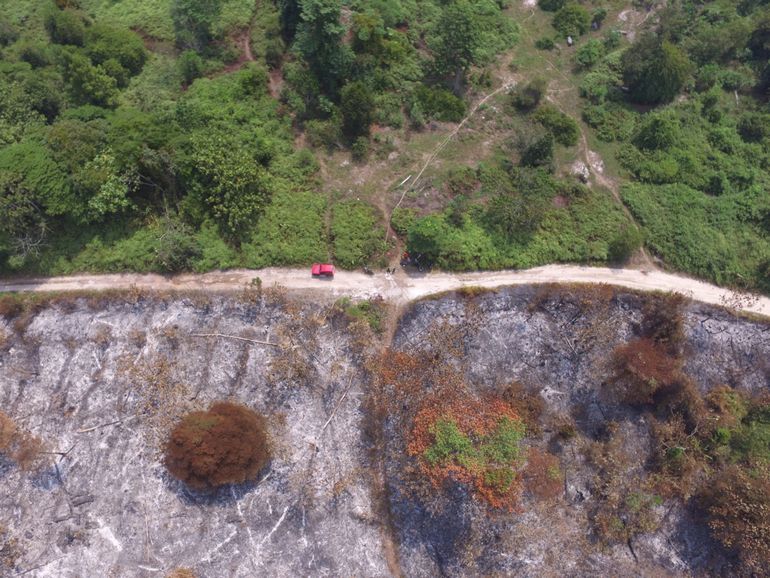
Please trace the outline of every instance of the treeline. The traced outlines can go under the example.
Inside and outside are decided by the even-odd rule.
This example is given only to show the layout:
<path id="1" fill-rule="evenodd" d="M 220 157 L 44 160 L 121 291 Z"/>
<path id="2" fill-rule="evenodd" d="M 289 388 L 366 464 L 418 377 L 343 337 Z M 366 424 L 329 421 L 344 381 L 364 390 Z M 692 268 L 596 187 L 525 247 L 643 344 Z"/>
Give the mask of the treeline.
<path id="1" fill-rule="evenodd" d="M 382 251 L 381 219 L 372 206 L 349 203 L 337 207 L 317 191 L 317 164 L 311 152 L 293 147 L 297 131 L 305 132 L 311 145 L 333 148 L 349 147 L 359 161 L 368 156 L 371 124 L 420 127 L 432 119 L 459 120 L 465 112 L 463 94 L 471 65 L 486 62 L 516 39 L 514 25 L 499 16 L 503 5 L 488 0 L 362 2 L 344 8 L 340 0 L 282 0 L 257 4 L 242 1 L 169 0 L 160 13 L 151 5 L 137 7 L 94 0 L 23 1 L 0 17 L 0 213 L 0 270 L 56 273 L 80 270 L 203 270 L 221 267 L 278 265 L 338 257 L 343 266 L 360 266 Z M 270 73 L 279 67 L 283 80 L 281 94 L 269 94 Z M 144 22 L 158 37 L 128 28 Z M 327 211 L 335 222 L 326 230 Z"/>

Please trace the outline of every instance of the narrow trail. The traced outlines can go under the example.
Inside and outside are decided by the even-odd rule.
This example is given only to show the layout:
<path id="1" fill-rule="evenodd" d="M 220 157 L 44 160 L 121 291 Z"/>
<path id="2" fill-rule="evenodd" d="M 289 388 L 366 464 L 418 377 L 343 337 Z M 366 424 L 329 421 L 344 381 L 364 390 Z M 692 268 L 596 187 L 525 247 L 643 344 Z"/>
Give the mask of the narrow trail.
<path id="1" fill-rule="evenodd" d="M 394 275 L 376 274 L 371 276 L 360 272 L 341 271 L 332 279 L 311 278 L 308 268 L 296 269 L 271 268 L 259 270 L 240 270 L 171 276 L 144 274 L 82 275 L 65 277 L 13 279 L 0 280 L 0 292 L 80 292 L 133 289 L 166 292 L 205 291 L 216 292 L 239 292 L 251 285 L 253 279 L 259 277 L 264 287 L 280 286 L 291 292 L 303 293 L 314 297 L 335 299 L 344 296 L 359 298 L 371 298 L 379 296 L 398 306 L 434 294 L 470 287 L 494 289 L 506 286 L 551 283 L 580 284 L 605 284 L 636 290 L 680 293 L 698 301 L 719 306 L 726 306 L 770 317 L 770 298 L 762 296 L 748 296 L 698 280 L 680 275 L 659 271 L 596 267 L 575 265 L 548 265 L 532 269 L 462 273 L 408 273 L 401 271 Z"/>
<path id="2" fill-rule="evenodd" d="M 403 192 L 397 203 L 390 211 L 390 215 L 386 215 L 386 221 L 389 225 L 393 212 L 400 206 L 409 190 L 413 190 L 425 171 L 451 141 L 459 132 L 468 121 L 478 110 L 483 105 L 490 99 L 501 92 L 509 89 L 515 85 L 515 81 L 509 79 L 496 89 L 479 100 L 461 121 L 434 149 L 417 174 L 411 181 L 407 187 L 404 181 L 403 188 Z M 389 236 L 386 234 L 386 242 Z"/>

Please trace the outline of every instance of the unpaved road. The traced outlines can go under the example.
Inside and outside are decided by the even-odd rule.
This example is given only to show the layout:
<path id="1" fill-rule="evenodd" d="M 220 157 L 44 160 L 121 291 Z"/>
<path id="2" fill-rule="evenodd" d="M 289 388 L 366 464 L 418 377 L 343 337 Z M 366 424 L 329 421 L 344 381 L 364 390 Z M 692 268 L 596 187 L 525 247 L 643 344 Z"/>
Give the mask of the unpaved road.
<path id="1" fill-rule="evenodd" d="M 658 271 L 646 271 L 570 265 L 548 265 L 526 270 L 453 274 L 449 273 L 407 273 L 400 269 L 395 275 L 387 275 L 379 272 L 372 276 L 357 272 L 338 272 L 333 280 L 311 278 L 308 268 L 298 269 L 271 268 L 259 270 L 239 270 L 170 276 L 142 274 L 85 275 L 49 278 L 0 280 L 0 292 L 23 291 L 48 292 L 140 289 L 162 291 L 207 291 L 224 292 L 239 291 L 250 285 L 255 278 L 261 279 L 263 288 L 279 285 L 289 290 L 333 297 L 347 296 L 363 298 L 379 295 L 386 299 L 399 303 L 405 303 L 432 294 L 469 287 L 493 288 L 512 285 L 551 283 L 602 283 L 637 290 L 683 293 L 695 300 L 714 305 L 726 305 L 749 312 L 770 316 L 770 298 L 740 296 L 729 290 L 687 277 Z"/>

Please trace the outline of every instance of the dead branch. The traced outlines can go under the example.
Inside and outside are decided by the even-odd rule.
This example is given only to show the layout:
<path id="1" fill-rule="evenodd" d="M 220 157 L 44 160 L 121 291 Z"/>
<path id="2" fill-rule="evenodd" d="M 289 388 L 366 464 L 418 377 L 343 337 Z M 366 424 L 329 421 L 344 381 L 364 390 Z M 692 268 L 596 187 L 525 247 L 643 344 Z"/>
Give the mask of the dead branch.
<path id="1" fill-rule="evenodd" d="M 346 397 L 352 386 L 352 382 L 353 378 L 351 374 L 349 382 L 343 394 L 333 410 L 331 414 L 322 428 L 319 434 L 319 438 L 331 422 L 342 403 Z"/>
<path id="2" fill-rule="evenodd" d="M 281 347 L 280 344 L 276 343 L 248 338 L 237 336 L 218 333 L 195 333 L 190 336 L 197 337 L 215 337 L 226 338 L 249 342 L 258 344 L 267 345 L 275 347 Z"/>
<path id="3" fill-rule="evenodd" d="M 97 425 L 92 427 L 78 430 L 76 433 L 82 434 L 87 433 L 105 427 L 122 423 L 123 420 L 116 420 L 114 421 Z"/>

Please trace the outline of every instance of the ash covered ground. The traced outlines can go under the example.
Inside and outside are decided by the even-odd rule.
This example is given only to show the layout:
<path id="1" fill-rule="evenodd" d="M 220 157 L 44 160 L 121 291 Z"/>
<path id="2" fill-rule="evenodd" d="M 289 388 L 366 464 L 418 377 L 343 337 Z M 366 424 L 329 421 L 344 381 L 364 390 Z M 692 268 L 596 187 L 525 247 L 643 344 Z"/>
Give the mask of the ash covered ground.
<path id="1" fill-rule="evenodd" d="M 439 493 L 419 476 L 415 458 L 406 456 L 406 438 L 422 392 L 414 391 L 385 421 L 384 446 L 392 519 L 405 576 L 478 576 L 501 575 L 534 576 L 655 575 L 722 574 L 730 569 L 710 537 L 702 519 L 678 500 L 663 500 L 650 509 L 658 528 L 619 544 L 601 544 L 594 535 L 591 519 L 597 514 L 600 490 L 630 496 L 648 480 L 646 471 L 651 455 L 651 438 L 646 413 L 619 402 L 606 392 L 613 348 L 640 333 L 644 297 L 603 289 L 595 293 L 548 287 L 523 287 L 476 295 L 454 295 L 417 302 L 401 320 L 392 348 L 433 359 L 436 365 L 453 366 L 475 394 L 502 394 L 514 380 L 546 402 L 537 429 L 524 443 L 557 455 L 563 477 L 563 490 L 551 500 L 541 500 L 525 489 L 515 512 L 490 511 L 465 485 L 449 481 Z M 687 303 L 684 308 L 686 370 L 703 393 L 722 383 L 748 392 L 770 387 L 770 326 L 736 318 L 718 309 Z M 609 422 L 616 423 L 615 447 L 624 464 L 619 477 L 597 481 L 597 469 L 586 462 L 586 452 L 594 441 L 602 439 Z M 559 432 L 566 422 L 575 426 L 575 434 L 566 439 Z"/>
<path id="2" fill-rule="evenodd" d="M 260 299 L 147 300 L 91 305 L 84 299 L 43 308 L 29 319 L 1 324 L 6 336 L 0 359 L 0 405 L 22 426 L 45 440 L 53 450 L 67 455 L 51 455 L 51 465 L 36 475 L 25 474 L 6 461 L 1 467 L 0 520 L 15 542 L 13 567 L 2 572 L 56 578 L 162 576 L 180 566 L 206 577 L 388 575 L 379 526 L 373 510 L 361 436 L 363 382 L 344 324 L 337 327 L 324 308 L 268 304 Z M 230 488 L 212 496 L 191 493 L 167 476 L 160 454 L 165 433 L 178 415 L 221 399 L 235 400 L 268 416 L 273 459 L 255 484 Z M 192 333 L 221 333 L 280 343 L 280 348 L 220 337 L 192 337 Z"/>
<path id="3" fill-rule="evenodd" d="M 259 296 L 67 298 L 44 304 L 13 318 L 0 318 L 0 408 L 48 445 L 44 468 L 28 473 L 0 457 L 0 527 L 5 528 L 1 552 L 7 575 L 50 577 L 111 576 L 165 576 L 175 568 L 191 568 L 197 577 L 252 576 L 411 576 L 661 574 L 721 573 L 726 564 L 696 514 L 673 499 L 654 506 L 660 528 L 623 544 L 602 547 L 592 535 L 591 520 L 597 505 L 595 474 L 583 451 L 614 420 L 628 460 L 627 480 L 643 478 L 651 440 L 644 413 L 615 402 L 604 388 L 611 349 L 634 336 L 641 321 L 642 297 L 618 292 L 598 299 L 583 299 L 587 292 L 520 287 L 475 295 L 452 294 L 414 304 L 400 319 L 392 345 L 393 350 L 427 355 L 457 371 L 474 392 L 498 392 L 515 380 L 545 401 L 538 430 L 524 442 L 559 456 L 564 490 L 548 500 L 536 499 L 525 489 L 516 511 L 492 510 L 462 483 L 450 482 L 437 489 L 426 482 L 405 450 L 412 418 L 425 391 L 416 391 L 413 398 L 395 395 L 371 376 L 380 358 L 375 337 L 333 308 Z M 254 483 L 228 488 L 211 495 L 192 492 L 169 477 L 162 464 L 162 444 L 172 424 L 184 413 L 223 399 L 235 400 L 267 416 L 273 459 Z M 751 391 L 769 387 L 770 326 L 696 304 L 685 307 L 688 372 L 704 392 L 720 383 Z M 565 439 L 556 435 L 566 419 L 575 425 L 575 435 Z M 278 344 L 273 346 L 223 336 L 236 336 Z"/>

